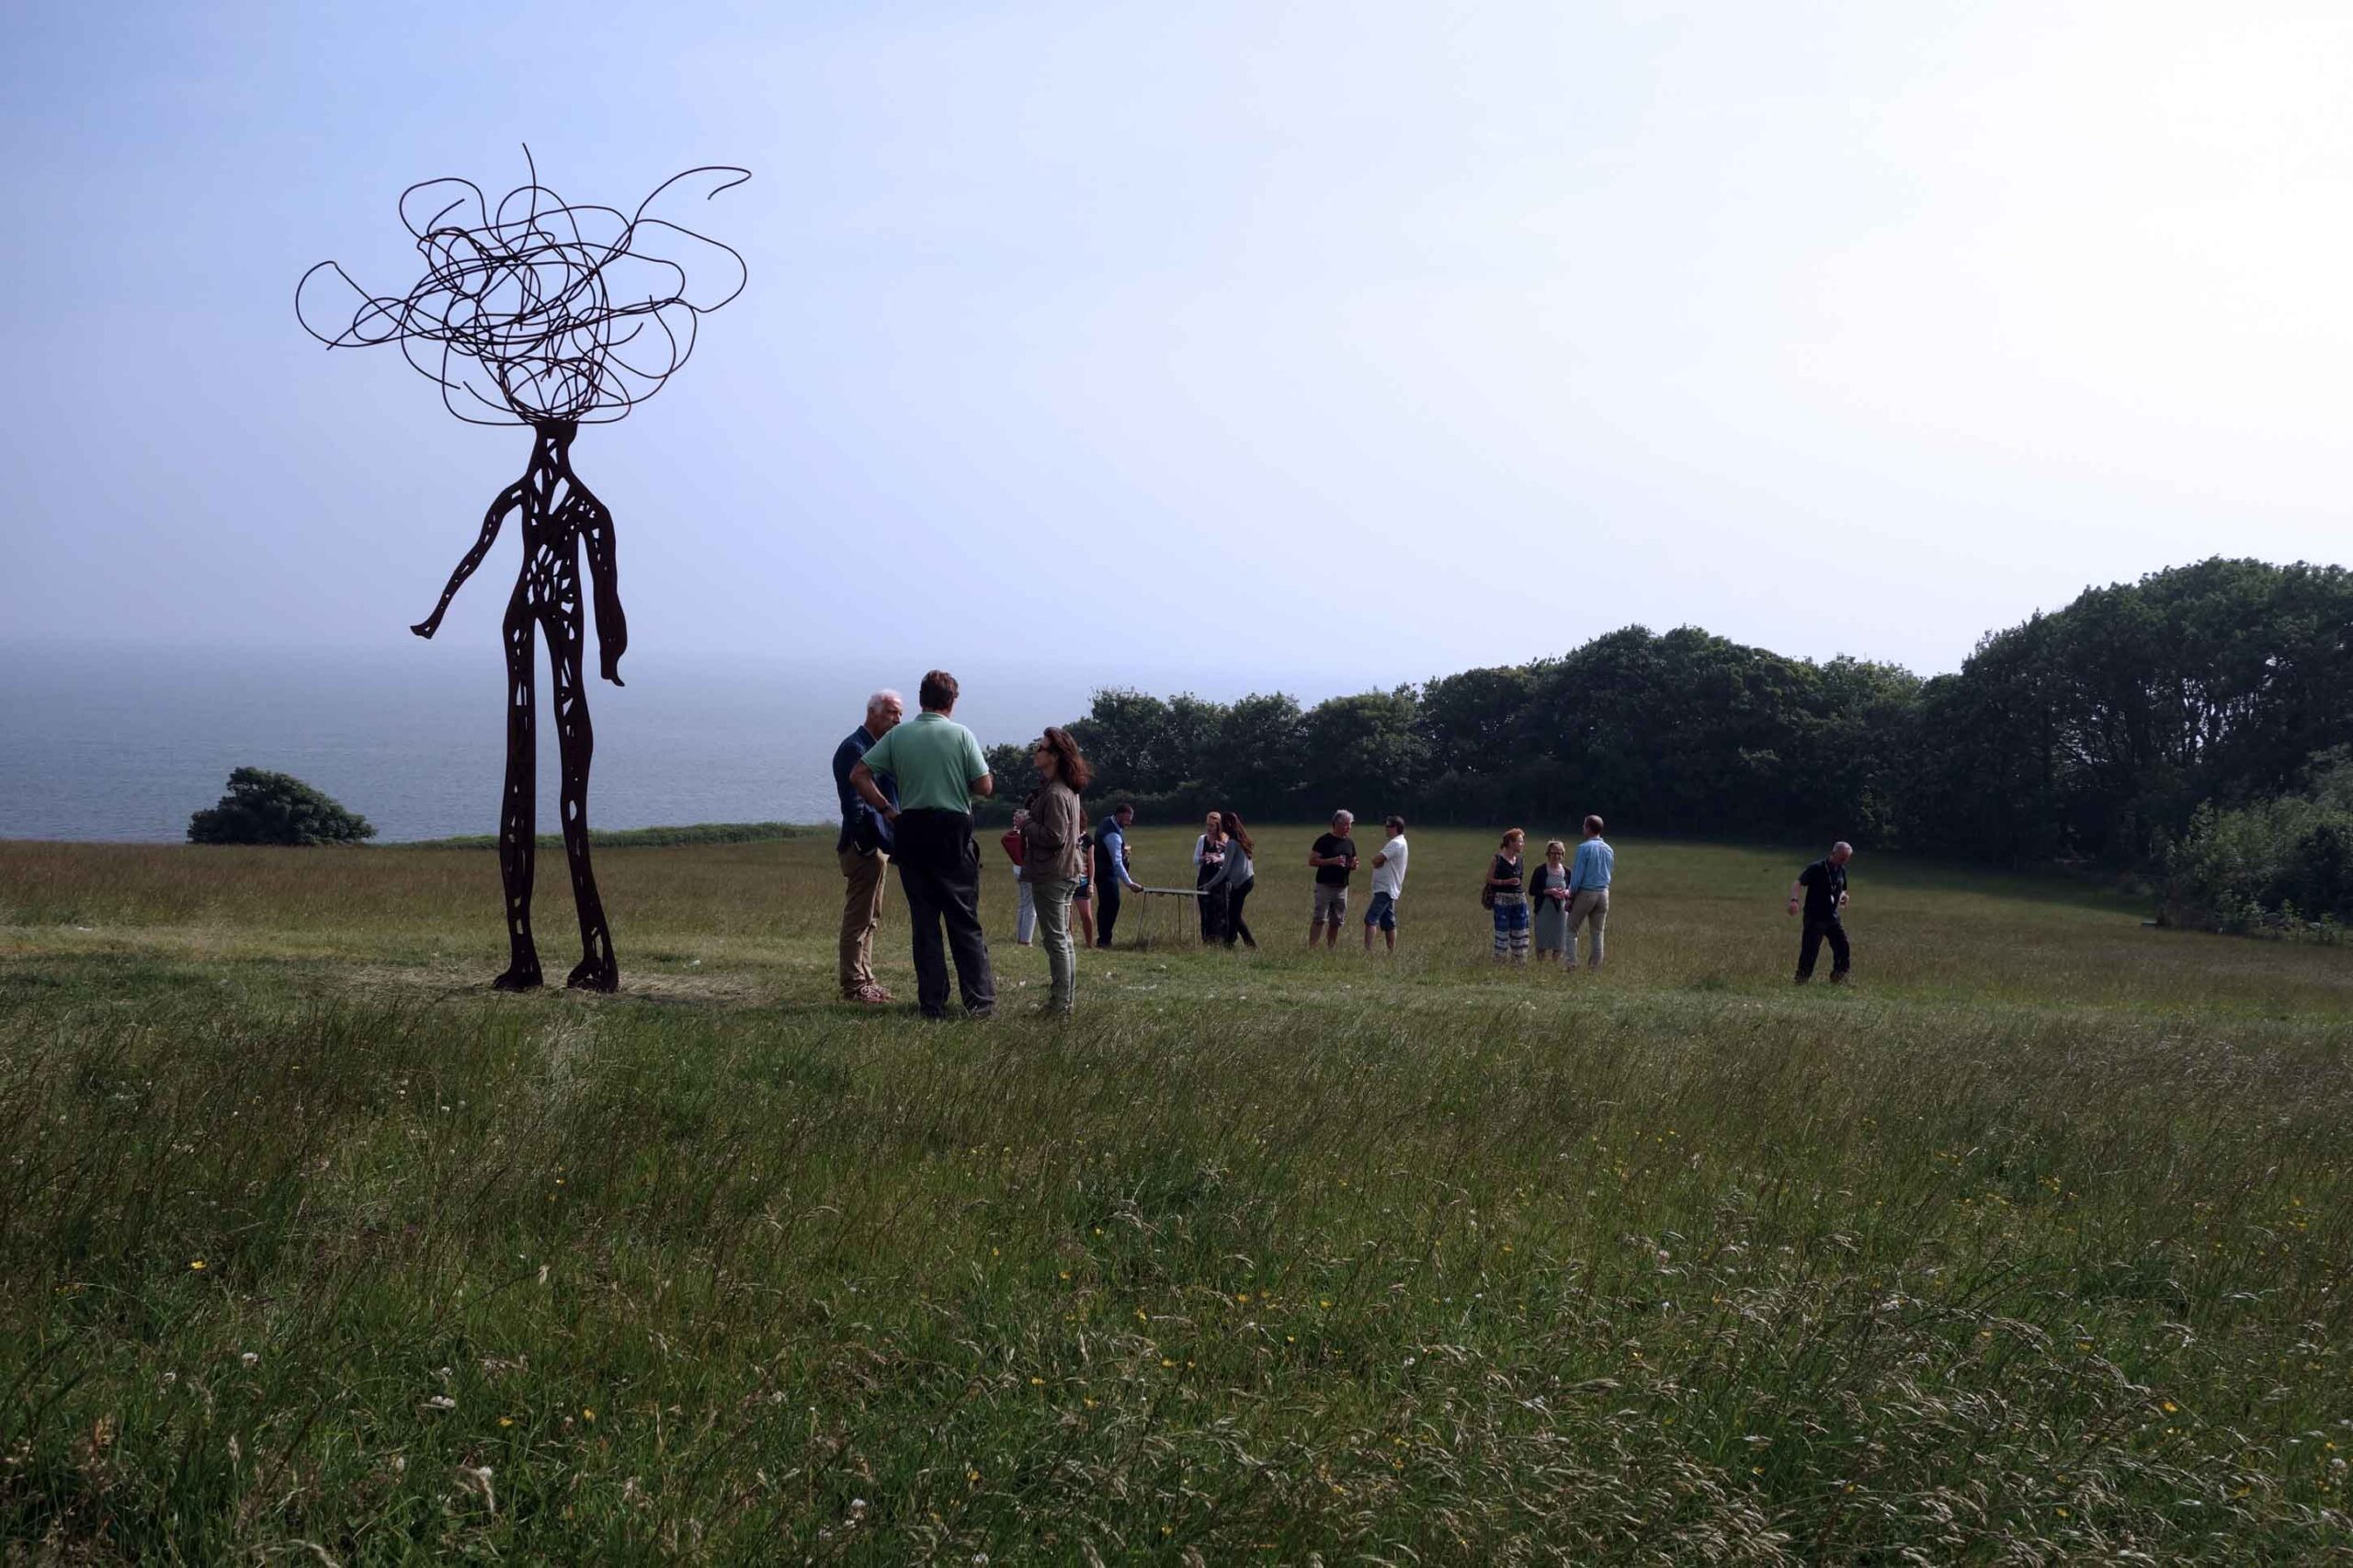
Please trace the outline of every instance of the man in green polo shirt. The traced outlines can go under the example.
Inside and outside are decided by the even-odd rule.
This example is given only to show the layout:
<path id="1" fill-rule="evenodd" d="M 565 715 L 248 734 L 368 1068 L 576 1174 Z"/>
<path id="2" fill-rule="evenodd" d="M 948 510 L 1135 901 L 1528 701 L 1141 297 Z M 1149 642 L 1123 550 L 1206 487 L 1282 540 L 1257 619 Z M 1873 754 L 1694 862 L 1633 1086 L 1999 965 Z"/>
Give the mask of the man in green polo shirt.
<path id="1" fill-rule="evenodd" d="M 972 799 L 994 795 L 994 780 L 975 735 L 950 717 L 961 690 L 952 674 L 936 670 L 926 675 L 919 689 L 920 716 L 884 733 L 851 769 L 850 782 L 863 799 L 893 824 L 894 857 L 910 915 L 919 1010 L 926 1019 L 945 1017 L 949 989 L 948 960 L 951 953 L 961 1000 L 968 1015 L 983 1018 L 994 1014 L 995 992 L 988 950 L 977 909 L 980 854 L 972 835 Z M 898 801 L 891 803 L 874 779 L 877 773 L 889 774 L 897 783 Z"/>

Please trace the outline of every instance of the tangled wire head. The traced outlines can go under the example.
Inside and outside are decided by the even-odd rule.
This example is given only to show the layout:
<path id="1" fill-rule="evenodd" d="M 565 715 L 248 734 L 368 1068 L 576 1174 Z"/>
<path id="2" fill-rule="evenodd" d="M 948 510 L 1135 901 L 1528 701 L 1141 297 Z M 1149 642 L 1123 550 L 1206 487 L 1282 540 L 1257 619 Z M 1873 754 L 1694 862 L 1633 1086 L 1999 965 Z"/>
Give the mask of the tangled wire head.
<path id="1" fill-rule="evenodd" d="M 742 168 L 706 165 L 672 176 L 629 214 L 605 206 L 568 204 L 531 177 L 494 204 L 468 180 L 440 179 L 411 187 L 400 197 L 400 213 L 426 267 L 422 278 L 404 296 L 379 296 L 361 288 L 333 260 L 314 265 L 297 284 L 296 311 L 304 329 L 332 348 L 396 343 L 413 366 L 438 384 L 449 411 L 472 422 L 502 426 L 612 422 L 657 391 L 691 356 L 700 315 L 731 302 L 745 285 L 745 265 L 735 250 L 678 223 L 647 214 L 664 194 L 708 182 L 706 199 L 750 177 Z"/>

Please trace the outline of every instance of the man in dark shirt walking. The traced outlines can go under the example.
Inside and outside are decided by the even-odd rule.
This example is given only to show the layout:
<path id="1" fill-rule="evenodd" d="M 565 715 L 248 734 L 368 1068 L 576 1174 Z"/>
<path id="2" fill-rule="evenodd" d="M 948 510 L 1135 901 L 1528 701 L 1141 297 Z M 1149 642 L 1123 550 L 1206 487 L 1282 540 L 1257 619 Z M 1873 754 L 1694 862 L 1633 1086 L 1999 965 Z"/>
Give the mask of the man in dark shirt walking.
<path id="1" fill-rule="evenodd" d="M 1832 983 L 1846 983 L 1850 967 L 1850 947 L 1843 928 L 1842 915 L 1847 902 L 1846 864 L 1853 853 L 1851 846 L 1844 841 L 1835 844 L 1826 857 L 1807 866 L 1791 886 L 1788 904 L 1790 915 L 1803 915 L 1803 933 L 1795 980 L 1801 985 L 1812 979 L 1821 945 L 1826 938 L 1833 954 Z"/>
<path id="2" fill-rule="evenodd" d="M 864 722 L 839 744 L 831 764 L 840 801 L 841 823 L 836 857 L 847 883 L 839 941 L 838 979 L 842 999 L 870 1005 L 888 1004 L 893 998 L 875 981 L 871 968 L 872 941 L 880 922 L 893 838 L 890 821 L 865 801 L 850 782 L 851 772 L 876 741 L 900 722 L 904 713 L 904 700 L 897 692 L 884 688 L 869 698 Z M 885 773 L 876 779 L 887 801 L 896 807 L 896 782 Z"/>

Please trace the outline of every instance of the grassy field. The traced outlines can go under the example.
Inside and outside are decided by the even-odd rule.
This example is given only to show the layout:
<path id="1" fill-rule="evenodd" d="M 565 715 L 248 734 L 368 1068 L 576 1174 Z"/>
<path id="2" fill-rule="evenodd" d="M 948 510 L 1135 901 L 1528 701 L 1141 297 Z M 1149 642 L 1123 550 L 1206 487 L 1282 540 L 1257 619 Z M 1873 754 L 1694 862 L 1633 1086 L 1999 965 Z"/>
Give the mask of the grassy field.
<path id="1" fill-rule="evenodd" d="M 433 1557 L 1018 1562 L 2307 1561 L 2353 1551 L 2353 953 L 2144 929 L 2139 908 L 2075 891 L 1859 858 L 1853 866 L 1858 987 L 1790 987 L 1796 933 L 1779 902 L 1803 855 L 1621 841 L 1608 972 L 1497 971 L 1474 892 L 1487 835 L 1420 834 L 1397 957 L 1305 952 L 1307 829 L 1263 834 L 1255 955 L 1171 946 L 1084 956 L 1075 1024 L 1027 1017 L 1044 959 L 1011 948 L 1009 884 L 987 888 L 1007 1016 L 940 1026 L 833 1005 L 831 840 L 612 849 L 598 862 L 625 975 L 621 995 L 488 994 L 503 958 L 494 856 L 420 848 L 293 852 L 0 844 L 0 1530 L 12 1560 L 378 1562 Z M 560 974 L 574 956 L 561 866 L 542 865 L 543 956 Z M 1145 881 L 1182 881 L 1190 829 L 1137 835 Z M 895 889 L 884 981 L 912 995 Z"/>

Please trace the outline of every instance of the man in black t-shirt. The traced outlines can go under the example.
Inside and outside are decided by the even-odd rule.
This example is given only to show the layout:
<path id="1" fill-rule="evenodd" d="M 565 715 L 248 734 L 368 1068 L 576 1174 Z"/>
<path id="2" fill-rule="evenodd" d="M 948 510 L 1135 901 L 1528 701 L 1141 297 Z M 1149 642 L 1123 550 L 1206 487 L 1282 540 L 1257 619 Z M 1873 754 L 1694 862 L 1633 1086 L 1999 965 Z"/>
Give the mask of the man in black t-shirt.
<path id="1" fill-rule="evenodd" d="M 1847 901 L 1846 864 L 1853 853 L 1851 846 L 1844 841 L 1835 844 L 1826 857 L 1807 866 L 1791 886 L 1787 912 L 1793 916 L 1803 913 L 1803 934 L 1795 981 L 1802 985 L 1812 979 L 1821 945 L 1826 939 L 1831 947 L 1834 965 L 1830 979 L 1833 983 L 1846 983 L 1850 967 L 1850 951 L 1841 917 Z"/>
<path id="2" fill-rule="evenodd" d="M 1335 949 L 1346 912 L 1348 883 L 1358 858 L 1352 836 L 1353 815 L 1342 810 L 1332 818 L 1331 831 L 1315 839 L 1307 862 L 1316 872 L 1308 945 L 1314 948 L 1321 932 L 1327 946 Z"/>

